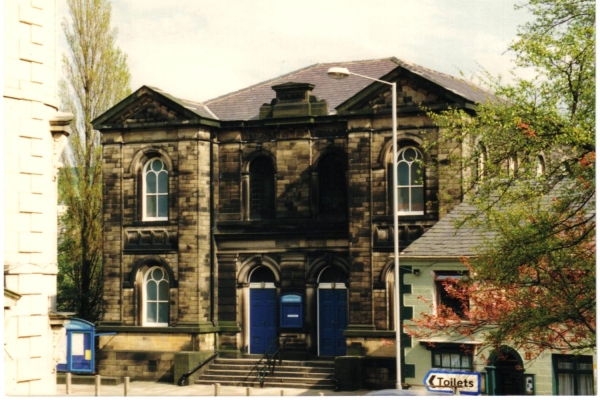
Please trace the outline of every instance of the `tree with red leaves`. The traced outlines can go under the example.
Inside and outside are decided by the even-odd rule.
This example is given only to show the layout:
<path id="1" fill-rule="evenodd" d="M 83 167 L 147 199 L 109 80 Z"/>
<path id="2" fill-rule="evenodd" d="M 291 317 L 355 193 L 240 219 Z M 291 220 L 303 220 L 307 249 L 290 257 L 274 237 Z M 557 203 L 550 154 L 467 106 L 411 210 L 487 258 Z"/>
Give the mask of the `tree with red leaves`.
<path id="1" fill-rule="evenodd" d="M 455 168 L 467 190 L 465 200 L 477 206 L 477 212 L 457 222 L 457 230 L 464 224 L 496 235 L 492 240 L 483 240 L 476 250 L 477 257 L 461 260 L 470 273 L 467 280 L 445 282 L 447 292 L 463 304 L 462 316 L 447 307 L 438 307 L 438 313 L 424 313 L 415 319 L 416 325 L 406 329 L 413 337 L 426 338 L 441 334 L 485 340 L 486 345 L 496 347 L 507 344 L 537 354 L 547 349 L 577 353 L 596 348 L 595 232 L 595 2 L 577 0 L 531 0 L 525 5 L 536 18 L 521 28 L 510 49 L 515 53 L 517 66 L 535 71 L 537 77 L 531 81 L 514 77 L 513 84 L 506 85 L 488 75 L 487 86 L 496 96 L 471 114 L 451 109 L 443 114 L 429 114 L 442 129 L 433 146 L 440 142 L 457 144 L 449 163 L 437 168 Z"/>

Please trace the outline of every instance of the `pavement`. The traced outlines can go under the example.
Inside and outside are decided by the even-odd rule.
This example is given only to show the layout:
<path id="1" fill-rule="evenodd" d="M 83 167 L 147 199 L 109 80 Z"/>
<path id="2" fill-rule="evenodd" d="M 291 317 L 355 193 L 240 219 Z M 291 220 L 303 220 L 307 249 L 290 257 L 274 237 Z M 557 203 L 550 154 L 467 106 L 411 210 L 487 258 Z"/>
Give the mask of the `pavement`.
<path id="1" fill-rule="evenodd" d="M 178 386 L 173 384 L 157 382 L 138 381 L 134 381 L 129 383 L 129 391 L 128 396 L 215 396 L 215 390 L 213 385 L 192 384 L 188 386 Z M 349 392 L 337 392 L 330 390 L 320 390 L 289 388 L 251 388 L 250 396 L 281 396 L 284 390 L 284 396 L 320 396 L 320 392 L 325 396 L 358 396 L 366 394 L 369 390 L 360 390 Z M 87 384 L 71 384 L 71 396 L 76 396 L 80 397 L 91 396 L 95 396 L 95 386 Z M 100 386 L 100 396 L 124 396 L 124 384 L 114 385 Z M 228 386 L 220 386 L 220 391 L 219 396 L 246 396 L 246 387 Z M 57 384 L 57 396 L 66 396 L 66 384 Z"/>

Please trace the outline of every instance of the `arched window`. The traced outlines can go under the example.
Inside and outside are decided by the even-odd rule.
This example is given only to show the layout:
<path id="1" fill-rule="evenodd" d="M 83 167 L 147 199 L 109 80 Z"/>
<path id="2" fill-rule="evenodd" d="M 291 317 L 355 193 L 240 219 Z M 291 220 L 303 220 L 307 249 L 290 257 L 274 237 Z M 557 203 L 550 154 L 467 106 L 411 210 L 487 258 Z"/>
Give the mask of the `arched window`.
<path id="1" fill-rule="evenodd" d="M 398 154 L 397 166 L 398 174 L 397 191 L 398 189 L 398 214 L 403 215 L 422 215 L 424 211 L 424 185 L 423 162 L 423 157 L 419 150 L 412 146 L 408 146 L 401 149 Z"/>
<path id="2" fill-rule="evenodd" d="M 168 220 L 168 197 L 169 191 L 168 172 L 166 168 L 166 164 L 159 158 L 155 158 L 148 161 L 145 165 L 143 171 L 143 220 L 148 221 L 153 221 Z"/>
<path id="3" fill-rule="evenodd" d="M 318 278 L 317 276 L 317 281 L 321 284 L 337 284 L 344 285 L 347 278 L 345 273 L 340 268 L 336 267 L 327 266 L 320 272 Z"/>
<path id="4" fill-rule="evenodd" d="M 536 159 L 536 165 L 535 163 L 536 171 L 536 176 L 539 177 L 543 175 L 545 171 L 545 161 L 542 155 L 538 155 Z"/>
<path id="5" fill-rule="evenodd" d="M 259 266 L 253 270 L 250 274 L 249 279 L 249 283 L 275 283 L 276 279 L 274 274 L 270 268 L 263 266 Z"/>
<path id="6" fill-rule="evenodd" d="M 347 203 L 346 180 L 346 175 L 342 164 L 337 156 L 333 154 L 325 155 L 319 162 L 318 169 L 319 189 L 318 187 L 319 214 L 322 216 L 343 216 L 347 214 Z"/>
<path id="7" fill-rule="evenodd" d="M 251 161 L 249 168 L 250 178 L 250 219 L 265 219 L 274 218 L 275 214 L 275 193 L 274 170 L 272 163 L 267 157 L 258 157 Z"/>
<path id="8" fill-rule="evenodd" d="M 143 303 L 144 307 L 143 314 L 143 325 L 148 326 L 168 326 L 169 318 L 169 289 L 168 276 L 162 268 L 158 267 L 153 267 L 148 270 L 144 276 Z"/>

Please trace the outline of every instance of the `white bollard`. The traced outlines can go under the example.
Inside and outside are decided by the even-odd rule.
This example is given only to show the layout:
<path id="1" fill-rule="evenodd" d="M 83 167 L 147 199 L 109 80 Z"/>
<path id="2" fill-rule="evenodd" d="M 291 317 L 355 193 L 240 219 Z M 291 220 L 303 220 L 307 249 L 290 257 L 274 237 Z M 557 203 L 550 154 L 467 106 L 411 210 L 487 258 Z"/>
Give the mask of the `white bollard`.
<path id="1" fill-rule="evenodd" d="M 124 397 L 127 397 L 129 393 L 129 391 L 130 377 L 125 377 L 124 380 Z"/>
<path id="2" fill-rule="evenodd" d="M 251 396 L 251 389 L 252 388 L 248 387 L 246 389 L 246 396 Z"/>
<path id="3" fill-rule="evenodd" d="M 280 396 L 285 396 L 285 392 L 286 391 L 282 390 L 281 389 Z"/>
<path id="4" fill-rule="evenodd" d="M 324 393 L 323 392 L 319 392 L 318 395 L 320 396 L 324 396 Z"/>
<path id="5" fill-rule="evenodd" d="M 69 395 L 72 393 L 72 389 L 71 386 L 72 380 L 71 373 L 66 373 L 66 394 Z"/>
<path id="6" fill-rule="evenodd" d="M 95 395 L 96 397 L 100 396 L 100 389 L 101 381 L 101 377 L 100 375 L 96 375 L 95 378 Z"/>
<path id="7" fill-rule="evenodd" d="M 214 396 L 217 397 L 220 395 L 220 384 L 218 383 L 214 383 Z"/>

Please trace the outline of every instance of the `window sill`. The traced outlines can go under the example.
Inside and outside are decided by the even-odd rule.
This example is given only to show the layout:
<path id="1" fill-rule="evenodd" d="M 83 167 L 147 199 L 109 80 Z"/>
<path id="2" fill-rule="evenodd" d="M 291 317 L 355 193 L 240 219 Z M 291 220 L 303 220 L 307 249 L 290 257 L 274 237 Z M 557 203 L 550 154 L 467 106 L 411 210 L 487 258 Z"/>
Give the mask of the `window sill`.
<path id="1" fill-rule="evenodd" d="M 132 225 L 124 225 L 124 227 L 131 226 L 164 226 L 175 225 L 175 221 L 171 220 L 158 220 L 156 221 L 135 221 L 130 224 Z"/>

